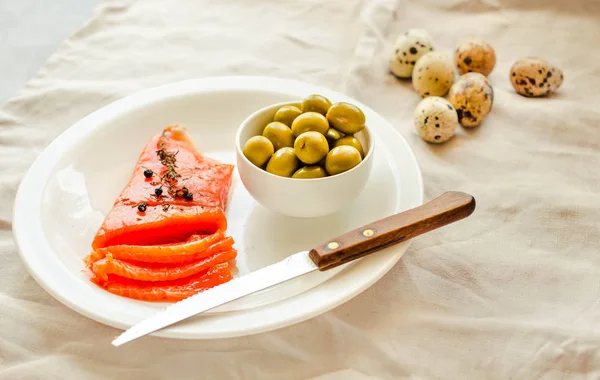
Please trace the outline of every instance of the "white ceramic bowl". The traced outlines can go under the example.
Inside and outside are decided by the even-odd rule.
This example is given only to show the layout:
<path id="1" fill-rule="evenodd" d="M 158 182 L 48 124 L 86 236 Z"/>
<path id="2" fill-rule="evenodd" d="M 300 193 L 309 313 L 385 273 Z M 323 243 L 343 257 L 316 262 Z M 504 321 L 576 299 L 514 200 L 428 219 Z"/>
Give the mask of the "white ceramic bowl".
<path id="1" fill-rule="evenodd" d="M 288 105 L 300 106 L 299 102 L 288 102 L 271 105 L 258 110 L 242 122 L 236 134 L 236 145 L 237 167 L 241 180 L 251 196 L 259 203 L 274 212 L 292 217 L 305 218 L 325 216 L 341 210 L 359 196 L 367 183 L 372 166 L 373 156 L 373 145 L 368 126 L 354 136 L 360 141 L 366 153 L 364 159 L 355 167 L 345 172 L 328 177 L 312 179 L 299 179 L 283 177 L 272 174 L 252 164 L 243 153 L 243 147 L 247 140 L 256 135 L 261 135 L 264 128 L 273 118 L 277 110 L 283 106 Z"/>

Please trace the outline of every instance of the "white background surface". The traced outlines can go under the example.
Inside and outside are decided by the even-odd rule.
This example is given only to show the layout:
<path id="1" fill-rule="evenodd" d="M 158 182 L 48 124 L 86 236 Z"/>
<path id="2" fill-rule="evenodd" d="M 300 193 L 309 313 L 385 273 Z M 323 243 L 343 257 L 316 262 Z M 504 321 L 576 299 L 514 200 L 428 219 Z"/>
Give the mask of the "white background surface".
<path id="1" fill-rule="evenodd" d="M 0 0 L 0 106 L 18 91 L 37 71 L 64 39 L 84 24 L 91 14 L 93 9 L 99 2 L 98 0 Z"/>

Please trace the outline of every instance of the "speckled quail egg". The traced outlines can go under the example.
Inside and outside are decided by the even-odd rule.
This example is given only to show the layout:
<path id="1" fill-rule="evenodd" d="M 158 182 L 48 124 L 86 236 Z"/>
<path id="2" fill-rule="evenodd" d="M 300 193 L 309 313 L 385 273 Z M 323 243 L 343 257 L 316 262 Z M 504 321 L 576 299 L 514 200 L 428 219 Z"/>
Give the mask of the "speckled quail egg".
<path id="1" fill-rule="evenodd" d="M 414 113 L 414 122 L 416 130 L 422 139 L 431 143 L 442 143 L 449 140 L 455 133 L 458 122 L 458 117 L 456 112 L 452 105 L 444 98 L 435 96 L 424 98 L 417 106 Z"/>
<path id="2" fill-rule="evenodd" d="M 433 50 L 433 44 L 429 36 L 425 30 L 421 29 L 410 29 L 405 33 L 397 38 L 393 52 L 389 62 L 389 67 L 392 74 L 400 78 L 410 78 L 412 74 L 417 60 L 426 53 Z"/>
<path id="3" fill-rule="evenodd" d="M 459 73 L 464 74 L 468 72 L 477 72 L 487 76 L 492 72 L 496 62 L 496 57 L 495 52 L 491 45 L 485 41 L 480 39 L 468 39 L 459 43 L 455 51 L 454 60 Z"/>
<path id="4" fill-rule="evenodd" d="M 415 91 L 423 97 L 432 96 L 444 96 L 448 91 L 454 80 L 455 73 L 454 68 L 449 58 L 442 52 L 428 52 L 419 59 L 416 64 L 413 72 L 412 81 Z"/>
<path id="5" fill-rule="evenodd" d="M 510 70 L 510 79 L 513 86 L 517 93 L 527 97 L 536 97 L 545 96 L 552 92 L 556 91 L 561 85 L 563 81 L 563 74 L 560 69 L 541 58 L 535 57 L 526 57 L 518 60 L 514 63 Z"/>
<path id="6" fill-rule="evenodd" d="M 454 83 L 449 92 L 448 96 L 448 100 L 456 110 L 459 123 L 465 127 L 474 127 L 479 125 L 485 119 L 492 107 L 494 94 L 493 89 L 485 76 L 480 73 L 468 73 L 463 75 Z"/>

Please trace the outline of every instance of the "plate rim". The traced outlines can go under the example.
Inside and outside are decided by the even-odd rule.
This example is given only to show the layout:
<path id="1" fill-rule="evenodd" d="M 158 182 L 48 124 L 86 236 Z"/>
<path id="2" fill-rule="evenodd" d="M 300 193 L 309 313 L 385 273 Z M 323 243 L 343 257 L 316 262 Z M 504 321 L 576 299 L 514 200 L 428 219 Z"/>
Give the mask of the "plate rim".
<path id="1" fill-rule="evenodd" d="M 28 258 L 24 248 L 37 243 L 26 240 L 31 233 L 22 227 L 29 219 L 26 215 L 41 215 L 42 190 L 38 198 L 39 202 L 32 205 L 28 190 L 32 184 L 41 183 L 43 188 L 48 182 L 50 173 L 40 176 L 35 175 L 46 167 L 54 168 L 62 156 L 60 147 L 69 146 L 86 137 L 104 124 L 102 120 L 104 115 L 112 117 L 150 104 L 186 94 L 204 93 L 216 90 L 249 90 L 264 91 L 266 87 L 273 92 L 289 95 L 293 92 L 276 90 L 282 88 L 309 88 L 315 92 L 329 93 L 340 99 L 347 99 L 380 118 L 388 132 L 393 133 L 404 145 L 404 149 L 412 160 L 411 165 L 415 169 L 417 192 L 414 207 L 423 203 L 424 191 L 422 173 L 414 152 L 406 140 L 392 125 L 388 120 L 361 102 L 347 95 L 326 87 L 293 79 L 269 76 L 246 76 L 226 75 L 182 80 L 153 87 L 133 93 L 100 107 L 74 123 L 57 136 L 51 143 L 47 145 L 31 165 L 19 183 L 13 207 L 13 235 L 20 258 L 29 273 L 40 286 L 55 299 L 72 310 L 99 323 L 119 329 L 127 329 L 132 324 L 116 321 L 72 302 L 70 298 L 55 291 L 47 282 L 46 276 Z M 390 248 L 395 252 L 367 281 L 356 281 L 361 284 L 332 301 L 330 300 L 308 312 L 294 313 L 278 320 L 247 328 L 230 329 L 217 332 L 192 332 L 189 328 L 173 326 L 151 335 L 179 339 L 208 339 L 245 336 L 277 329 L 304 321 L 326 312 L 350 300 L 370 287 L 388 272 L 400 259 L 410 244 L 411 240 Z M 314 288 L 273 305 L 284 306 L 292 300 L 318 290 L 337 280 L 342 273 L 338 274 Z M 270 307 L 269 306 L 235 312 L 250 315 Z M 371 259 L 367 256 L 360 261 Z M 48 246 L 49 251 L 55 250 Z M 39 233 L 43 234 L 41 227 Z"/>

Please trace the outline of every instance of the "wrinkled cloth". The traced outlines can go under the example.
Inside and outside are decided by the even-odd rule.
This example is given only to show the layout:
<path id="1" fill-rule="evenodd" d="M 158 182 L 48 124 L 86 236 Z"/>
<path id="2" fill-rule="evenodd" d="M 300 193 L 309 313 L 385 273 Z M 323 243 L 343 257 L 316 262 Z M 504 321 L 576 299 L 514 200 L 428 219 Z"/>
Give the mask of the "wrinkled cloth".
<path id="1" fill-rule="evenodd" d="M 552 379 L 591 379 L 600 377 L 600 64 L 600 5 L 599 1 L 437 0 L 420 1 L 368 0 L 160 1 L 106 0 L 97 8 L 89 22 L 60 46 L 34 78 L 1 110 L 0 122 L 0 379 Z M 316 318 L 275 331 L 239 338 L 205 341 L 184 341 L 150 337 L 116 349 L 107 344 L 119 331 L 83 317 L 52 298 L 30 277 L 20 259 L 10 230 L 14 196 L 20 179 L 42 149 L 70 125 L 100 107 L 139 90 L 189 78 L 237 74 L 287 77 L 330 87 L 360 100 L 391 121 L 413 148 L 423 173 L 426 201 L 448 190 L 461 190 L 475 195 L 478 208 L 470 218 L 414 239 L 407 253 L 380 281 L 350 301 Z M 409 82 L 391 77 L 386 64 L 396 36 L 413 27 L 427 29 L 438 50 L 451 54 L 459 39 L 470 36 L 486 38 L 497 51 L 497 64 L 490 77 L 495 93 L 493 110 L 480 127 L 470 130 L 459 127 L 454 138 L 441 146 L 426 143 L 416 134 L 411 115 L 420 99 Z M 508 79 L 510 65 L 519 57 L 531 55 L 544 57 L 564 71 L 565 82 L 556 94 L 538 100 L 516 95 Z"/>

